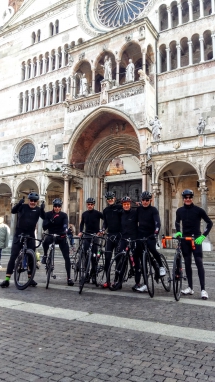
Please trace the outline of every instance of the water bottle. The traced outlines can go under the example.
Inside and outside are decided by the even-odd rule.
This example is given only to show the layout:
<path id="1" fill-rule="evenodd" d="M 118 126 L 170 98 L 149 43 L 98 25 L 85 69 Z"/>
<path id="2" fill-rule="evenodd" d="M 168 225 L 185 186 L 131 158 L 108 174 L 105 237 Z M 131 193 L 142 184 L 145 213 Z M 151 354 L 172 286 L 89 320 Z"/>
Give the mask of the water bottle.
<path id="1" fill-rule="evenodd" d="M 134 255 L 130 254 L 130 258 L 132 266 L 133 268 L 135 266 L 134 259 L 133 260 L 133 256 Z"/>
<path id="2" fill-rule="evenodd" d="M 97 253 L 97 258 L 99 259 L 101 255 L 100 250 L 98 250 Z"/>

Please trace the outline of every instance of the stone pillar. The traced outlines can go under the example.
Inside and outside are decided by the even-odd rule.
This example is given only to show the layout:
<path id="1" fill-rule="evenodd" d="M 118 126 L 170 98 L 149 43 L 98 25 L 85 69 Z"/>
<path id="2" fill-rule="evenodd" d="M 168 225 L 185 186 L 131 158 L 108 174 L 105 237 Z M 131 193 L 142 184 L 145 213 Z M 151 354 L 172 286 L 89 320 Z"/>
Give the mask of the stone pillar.
<path id="1" fill-rule="evenodd" d="M 200 55 L 201 59 L 200 57 L 200 62 L 204 62 L 205 61 L 204 58 L 204 40 L 203 36 L 201 36 L 199 37 L 200 45 Z"/>
<path id="2" fill-rule="evenodd" d="M 70 77 L 66 78 L 66 94 L 69 94 L 70 92 Z"/>
<path id="3" fill-rule="evenodd" d="M 58 70 L 59 68 L 59 54 L 57 51 L 55 54 L 55 70 Z"/>
<path id="4" fill-rule="evenodd" d="M 53 100 L 52 104 L 56 104 L 56 84 L 54 83 L 52 83 L 53 95 Z"/>
<path id="5" fill-rule="evenodd" d="M 64 183 L 64 187 L 63 204 L 63 211 L 68 214 L 69 217 L 69 175 L 67 174 L 65 175 L 63 175 Z"/>
<path id="6" fill-rule="evenodd" d="M 35 99 L 34 110 L 37 110 L 38 108 L 38 101 L 39 95 L 37 90 L 36 88 Z"/>
<path id="7" fill-rule="evenodd" d="M 30 76 L 28 77 L 33 78 L 34 76 L 34 63 L 35 62 L 31 61 L 30 66 Z"/>
<path id="8" fill-rule="evenodd" d="M 166 48 L 167 62 L 167 71 L 170 71 L 171 70 L 170 63 L 170 48 Z"/>
<path id="9" fill-rule="evenodd" d="M 28 78 L 28 66 L 29 65 L 25 64 L 25 75 L 24 80 L 27 80 Z"/>
<path id="10" fill-rule="evenodd" d="M 71 99 L 73 99 L 74 91 L 74 77 L 72 74 L 70 77 L 70 84 L 71 82 L 70 91 L 70 95 Z"/>
<path id="11" fill-rule="evenodd" d="M 215 12 L 215 5 L 214 0 L 211 0 L 211 9 L 213 15 Z"/>
<path id="12" fill-rule="evenodd" d="M 36 59 L 36 75 L 37 77 L 40 76 L 40 69 L 41 61 L 38 59 Z"/>
<path id="13" fill-rule="evenodd" d="M 24 81 L 25 79 L 25 68 L 22 64 L 21 69 L 21 81 Z"/>
<path id="14" fill-rule="evenodd" d="M 40 88 L 40 108 L 43 108 L 44 106 L 44 92 L 43 88 Z"/>
<path id="15" fill-rule="evenodd" d="M 142 50 L 142 68 L 144 75 L 146 72 L 146 54 L 145 50 Z"/>
<path id="16" fill-rule="evenodd" d="M 178 25 L 181 25 L 182 23 L 182 5 L 180 1 L 178 4 L 177 2 L 178 14 Z"/>
<path id="17" fill-rule="evenodd" d="M 26 111 L 26 95 L 27 94 L 23 93 L 23 106 L 22 113 L 25 113 Z"/>
<path id="18" fill-rule="evenodd" d="M 152 191 L 154 195 L 154 205 L 159 211 L 159 195 L 161 194 L 159 186 L 161 185 L 158 183 L 153 183 L 152 186 Z"/>
<path id="19" fill-rule="evenodd" d="M 32 95 L 31 91 L 28 91 L 28 111 L 32 111 Z"/>
<path id="20" fill-rule="evenodd" d="M 180 44 L 178 44 L 176 45 L 177 51 L 177 69 L 181 68 L 181 49 Z"/>
<path id="21" fill-rule="evenodd" d="M 10 231 L 10 243 L 12 243 L 12 241 L 15 231 L 17 219 L 17 214 L 11 214 L 11 218 Z M 11 196 L 11 208 L 16 204 L 18 203 L 18 199 L 17 198 L 13 196 L 12 198 Z"/>
<path id="22" fill-rule="evenodd" d="M 213 34 L 211 35 L 212 39 L 212 43 L 213 55 L 213 60 L 215 57 L 215 34 Z"/>
<path id="23" fill-rule="evenodd" d="M 95 91 L 95 68 L 93 68 L 92 71 L 92 92 L 94 95 Z"/>
<path id="24" fill-rule="evenodd" d="M 168 29 L 171 29 L 172 27 L 172 22 L 171 7 L 169 6 L 167 7 L 168 19 Z"/>
<path id="25" fill-rule="evenodd" d="M 200 17 L 198 18 L 203 18 L 204 16 L 204 7 L 203 0 L 199 0 L 200 8 Z"/>
<path id="26" fill-rule="evenodd" d="M 189 65 L 193 65 L 193 54 L 192 45 L 192 41 L 188 41 L 189 53 Z"/>
<path id="27" fill-rule="evenodd" d="M 147 177 L 146 166 L 145 162 L 142 162 L 141 165 L 142 181 L 142 191 L 146 191 L 147 189 Z"/>
<path id="28" fill-rule="evenodd" d="M 119 76 L 120 64 L 120 60 L 116 60 L 116 86 L 119 86 Z"/>
<path id="29" fill-rule="evenodd" d="M 59 81 L 59 103 L 62 102 L 63 90 L 63 86 L 62 81 Z"/>
<path id="30" fill-rule="evenodd" d="M 64 49 L 62 52 L 62 60 L 61 67 L 65 67 L 65 61 L 66 53 Z"/>
<path id="31" fill-rule="evenodd" d="M 159 48 L 157 48 L 157 74 L 161 73 L 161 61 L 160 52 Z"/>
<path id="32" fill-rule="evenodd" d="M 43 60 L 43 69 L 42 74 L 45 74 L 46 72 L 46 70 L 47 60 L 44 56 L 42 60 Z"/>
<path id="33" fill-rule="evenodd" d="M 192 8 L 193 3 L 192 0 L 190 0 L 189 2 L 188 0 L 189 10 L 189 22 L 193 21 L 193 6 Z"/>
<path id="34" fill-rule="evenodd" d="M 49 65 L 48 72 L 51 72 L 52 70 L 52 57 L 50 53 L 49 58 Z"/>
<path id="35" fill-rule="evenodd" d="M 206 185 L 206 179 L 199 179 L 199 187 L 198 189 L 201 193 L 201 206 L 205 211 L 207 214 L 207 199 L 208 189 Z M 202 244 L 203 251 L 210 251 L 212 250 L 212 246 L 209 238 L 208 235 Z M 201 223 L 201 230 L 203 233 L 206 227 L 206 224 L 203 220 Z"/>
<path id="36" fill-rule="evenodd" d="M 46 87 L 46 105 L 44 106 L 50 106 L 50 89 L 48 84 Z"/>

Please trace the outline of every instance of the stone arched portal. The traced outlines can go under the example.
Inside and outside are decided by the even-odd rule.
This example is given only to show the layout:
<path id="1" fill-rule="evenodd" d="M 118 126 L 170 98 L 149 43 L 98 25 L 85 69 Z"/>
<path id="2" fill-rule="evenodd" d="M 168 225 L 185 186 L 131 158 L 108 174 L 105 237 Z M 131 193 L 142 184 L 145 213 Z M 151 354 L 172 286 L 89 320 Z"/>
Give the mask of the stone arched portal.
<path id="1" fill-rule="evenodd" d="M 97 202 L 96 207 L 102 211 L 103 206 L 104 186 L 104 176 L 110 162 L 115 158 L 124 154 L 139 158 L 140 152 L 145 151 L 140 142 L 144 141 L 143 147 L 147 139 L 141 139 L 134 123 L 124 113 L 108 108 L 101 108 L 87 117 L 77 129 L 70 144 L 68 155 L 69 163 L 77 169 L 84 171 L 83 190 L 83 201 L 89 196 L 94 196 Z M 141 189 L 142 184 L 141 173 L 137 175 Z M 83 209 L 85 207 L 83 202 Z"/>

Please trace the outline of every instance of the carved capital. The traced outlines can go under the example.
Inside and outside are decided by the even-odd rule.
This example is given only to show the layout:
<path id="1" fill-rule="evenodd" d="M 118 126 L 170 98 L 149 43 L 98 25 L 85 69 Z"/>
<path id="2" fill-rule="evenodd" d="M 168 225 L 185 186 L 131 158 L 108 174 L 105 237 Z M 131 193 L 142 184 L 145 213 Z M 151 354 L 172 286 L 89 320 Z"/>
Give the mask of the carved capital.
<path id="1" fill-rule="evenodd" d="M 78 177 L 73 177 L 73 184 L 75 187 L 76 188 L 83 188 L 83 179 Z"/>
<path id="2" fill-rule="evenodd" d="M 199 185 L 198 190 L 199 191 L 201 192 L 201 195 L 206 194 L 206 196 L 208 192 L 208 188 L 206 184 L 207 180 L 205 179 L 202 179 L 198 180 Z"/>

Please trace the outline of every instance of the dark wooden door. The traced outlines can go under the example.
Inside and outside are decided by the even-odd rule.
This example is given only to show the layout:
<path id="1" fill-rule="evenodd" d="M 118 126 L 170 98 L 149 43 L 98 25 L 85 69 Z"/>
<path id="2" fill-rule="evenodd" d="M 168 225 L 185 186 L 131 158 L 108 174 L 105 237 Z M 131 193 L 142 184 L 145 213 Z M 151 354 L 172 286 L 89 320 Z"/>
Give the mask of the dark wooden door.
<path id="1" fill-rule="evenodd" d="M 108 185 L 107 190 L 115 193 L 117 200 L 119 200 L 124 196 L 129 196 L 134 202 L 139 201 L 141 200 L 142 184 L 142 180 L 140 179 L 141 180 L 137 180 L 118 182 L 108 183 Z"/>

